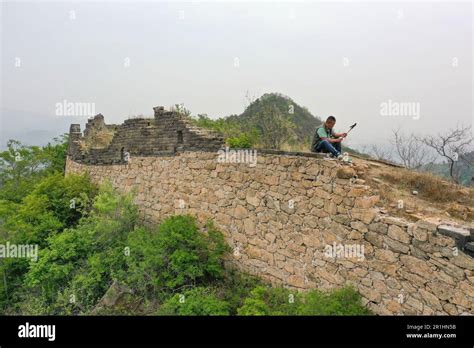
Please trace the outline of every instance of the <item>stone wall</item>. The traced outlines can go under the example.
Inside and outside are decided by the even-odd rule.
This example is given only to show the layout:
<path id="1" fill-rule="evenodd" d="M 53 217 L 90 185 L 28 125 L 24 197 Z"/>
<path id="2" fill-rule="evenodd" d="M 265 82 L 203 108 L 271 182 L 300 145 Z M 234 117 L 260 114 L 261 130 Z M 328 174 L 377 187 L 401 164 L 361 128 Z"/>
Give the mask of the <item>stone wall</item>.
<path id="1" fill-rule="evenodd" d="M 299 289 L 321 288 L 326 289 L 352 284 L 359 290 L 368 306 L 378 314 L 451 314 L 474 313 L 474 259 L 456 248 L 456 239 L 441 234 L 436 221 L 419 221 L 415 223 L 384 215 L 375 206 L 379 198 L 364 181 L 354 178 L 354 169 L 337 162 L 320 158 L 314 155 L 288 154 L 274 152 L 258 153 L 256 165 L 251 167 L 248 163 L 220 163 L 217 151 L 177 151 L 159 156 L 131 156 L 128 163 L 105 165 L 94 165 L 69 155 L 66 168 L 66 174 L 88 172 L 94 181 L 110 180 L 121 191 L 137 190 L 136 201 L 144 218 L 157 222 L 167 216 L 175 214 L 192 214 L 202 222 L 211 218 L 224 233 L 233 250 L 229 263 L 247 272 L 258 275 L 271 282 Z"/>
<path id="2" fill-rule="evenodd" d="M 69 138 L 68 156 L 77 162 L 93 164 L 113 164 L 126 163 L 128 156 L 156 156 L 167 155 L 183 151 L 212 150 L 219 149 L 223 144 L 223 137 L 210 131 L 195 127 L 186 117 L 175 111 L 166 111 L 162 106 L 154 107 L 154 118 L 139 118 L 127 119 L 122 125 L 109 125 L 105 123 L 103 115 L 99 114 L 87 121 L 83 137 L 80 124 L 71 124 Z M 97 147 L 85 145 L 104 130 L 113 133 L 111 140 L 104 146 Z"/>

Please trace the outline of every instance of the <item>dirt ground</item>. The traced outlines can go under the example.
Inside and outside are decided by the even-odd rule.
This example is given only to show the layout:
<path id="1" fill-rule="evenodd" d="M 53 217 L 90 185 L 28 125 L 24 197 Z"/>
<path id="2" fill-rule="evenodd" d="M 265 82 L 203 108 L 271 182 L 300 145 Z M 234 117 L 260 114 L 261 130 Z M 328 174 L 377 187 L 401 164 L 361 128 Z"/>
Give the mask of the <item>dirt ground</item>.
<path id="1" fill-rule="evenodd" d="M 352 157 L 354 166 L 360 178 L 364 180 L 381 197 L 378 205 L 382 212 L 405 218 L 412 221 L 429 218 L 439 219 L 453 224 L 468 225 L 474 227 L 474 189 L 454 184 L 429 173 L 421 173 L 380 161 L 375 161 Z"/>

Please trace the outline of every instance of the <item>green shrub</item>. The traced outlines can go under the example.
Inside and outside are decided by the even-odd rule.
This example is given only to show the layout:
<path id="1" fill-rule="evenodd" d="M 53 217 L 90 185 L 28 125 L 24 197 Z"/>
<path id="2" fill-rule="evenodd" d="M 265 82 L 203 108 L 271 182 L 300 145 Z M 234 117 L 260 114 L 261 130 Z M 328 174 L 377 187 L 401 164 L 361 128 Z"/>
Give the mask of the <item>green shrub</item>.
<path id="1" fill-rule="evenodd" d="M 186 291 L 181 294 L 176 294 L 164 302 L 157 313 L 160 315 L 185 315 L 189 316 L 193 315 L 202 316 L 210 316 L 208 315 L 216 316 L 229 315 L 229 305 L 224 301 L 218 298 L 213 290 L 208 288 L 198 287 L 193 289 Z"/>
<path id="2" fill-rule="evenodd" d="M 193 124 L 199 127 L 208 129 L 222 134 L 226 140 L 227 145 L 232 148 L 251 148 L 259 142 L 260 133 L 256 127 L 243 127 L 239 121 L 231 118 L 222 118 L 214 120 L 205 115 L 198 115 L 197 118 L 191 117 L 189 118 Z"/>
<path id="3" fill-rule="evenodd" d="M 164 264 L 161 270 L 161 276 L 165 287 L 173 288 L 189 284 L 193 284 L 200 279 L 214 279 L 219 278 L 224 272 L 222 256 L 228 248 L 222 234 L 214 228 L 212 224 L 208 224 L 206 233 L 201 233 L 197 227 L 195 219 L 190 216 L 172 216 L 161 223 L 159 227 L 158 238 L 158 249 L 162 254 Z"/>
<path id="4" fill-rule="evenodd" d="M 47 248 L 50 238 L 60 233 L 67 226 L 73 227 L 81 217 L 90 208 L 90 204 L 97 191 L 97 187 L 89 181 L 89 177 L 77 175 L 71 175 L 64 177 L 60 174 L 56 173 L 40 179 L 30 193 L 23 197 L 21 203 L 5 200 L 0 200 L 0 243 L 8 242 L 18 244 L 37 244 L 40 250 Z M 3 280 L 0 284 L 0 307 L 11 306 L 19 301 L 19 291 L 22 286 L 23 278 L 27 271 L 30 264 L 29 260 L 19 259 L 8 259 L 0 262 L 0 276 Z M 73 199 L 74 206 L 70 205 Z M 62 238 L 68 238 L 67 234 Z"/>
<path id="5" fill-rule="evenodd" d="M 343 287 L 345 288 L 336 289 L 330 292 L 326 293 L 316 290 L 309 291 L 304 297 L 304 302 L 300 307 L 298 312 L 302 315 L 368 315 L 372 312 L 362 305 L 360 294 L 352 287 Z"/>
<path id="6" fill-rule="evenodd" d="M 3 228 L 9 231 L 8 239 L 17 243 L 39 244 L 41 248 L 48 237 L 66 227 L 73 227 L 90 206 L 92 200 L 97 193 L 98 189 L 85 175 L 69 175 L 65 177 L 59 173 L 55 173 L 40 180 L 32 191 L 25 197 L 20 204 L 4 200 L 0 200 L 0 219 L 4 219 Z"/>
<path id="7" fill-rule="evenodd" d="M 151 231 L 144 229 L 138 229 L 129 235 L 128 242 L 131 251 L 127 261 L 127 270 L 121 274 L 121 280 L 136 288 L 145 296 L 162 296 L 174 289 L 181 287 L 207 283 L 220 278 L 224 272 L 223 261 L 223 255 L 228 249 L 222 234 L 209 223 L 205 231 L 200 231 L 193 217 L 185 215 L 169 217 L 162 222 L 157 231 Z"/>
<path id="8" fill-rule="evenodd" d="M 251 148 L 254 144 L 254 143 L 248 133 L 243 133 L 239 135 L 234 137 L 230 137 L 226 139 L 226 141 L 227 145 L 231 148 Z"/>
<path id="9" fill-rule="evenodd" d="M 222 279 L 219 283 L 216 290 L 219 297 L 224 299 L 229 305 L 231 315 L 236 315 L 238 308 L 242 307 L 246 298 L 250 296 L 251 291 L 257 286 L 263 284 L 262 280 L 255 276 L 249 275 L 233 269 L 227 269 Z"/>
<path id="10" fill-rule="evenodd" d="M 290 291 L 289 289 L 277 287 L 274 288 L 261 286 L 258 286 L 252 290 L 250 296 L 246 298 L 242 307 L 238 309 L 238 314 L 241 315 L 253 316 L 266 315 L 297 315 L 298 304 L 300 300 L 300 294 L 295 291 Z"/>
<path id="11" fill-rule="evenodd" d="M 126 247 L 130 254 L 125 258 L 125 267 L 117 271 L 116 278 L 120 281 L 132 287 L 141 297 L 153 296 L 158 293 L 162 286 L 160 275 L 161 269 L 163 265 L 162 255 L 158 248 L 158 234 L 154 231 L 141 227 L 131 232 L 127 238 Z"/>
<path id="12" fill-rule="evenodd" d="M 245 299 L 243 306 L 238 309 L 238 315 L 368 315 L 372 313 L 362 305 L 360 295 L 353 287 L 347 287 L 326 292 L 317 290 L 313 290 L 303 293 L 297 293 L 284 288 L 274 288 L 259 286 L 252 290 L 251 295 Z"/>
<path id="13" fill-rule="evenodd" d="M 94 200 L 93 209 L 89 215 L 82 218 L 76 228 L 67 229 L 60 233 L 50 236 L 47 240 L 47 247 L 39 251 L 39 261 L 30 263 L 30 269 L 26 275 L 24 285 L 26 290 L 25 299 L 22 305 L 25 310 L 29 308 L 43 308 L 46 314 L 68 314 L 76 312 L 87 312 L 105 292 L 114 274 L 125 267 L 125 256 L 124 252 L 125 242 L 128 234 L 134 227 L 137 216 L 137 209 L 133 203 L 131 194 L 119 194 L 114 191 L 110 184 L 103 185 L 99 194 Z M 70 301 L 71 296 L 75 299 Z"/>
<path id="14" fill-rule="evenodd" d="M 24 197 L 30 193 L 39 180 L 53 173 L 64 173 L 67 145 L 68 147 L 68 137 L 65 135 L 54 139 L 53 143 L 49 143 L 44 147 L 22 145 L 21 142 L 14 140 L 9 140 L 5 151 L 0 152 L 0 200 L 5 200 L 20 203 Z"/>

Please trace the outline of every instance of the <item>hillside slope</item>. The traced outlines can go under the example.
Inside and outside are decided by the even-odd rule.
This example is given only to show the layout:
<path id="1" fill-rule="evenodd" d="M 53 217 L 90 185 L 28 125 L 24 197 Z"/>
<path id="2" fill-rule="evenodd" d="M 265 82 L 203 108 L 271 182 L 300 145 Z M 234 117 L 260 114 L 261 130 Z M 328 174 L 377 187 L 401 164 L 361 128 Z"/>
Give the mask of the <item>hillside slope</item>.
<path id="1" fill-rule="evenodd" d="M 427 218 L 441 219 L 454 224 L 471 224 L 474 220 L 474 189 L 457 185 L 431 173 L 419 172 L 377 161 L 358 158 L 354 158 L 354 164 L 360 178 L 364 179 L 377 193 L 381 197 L 378 206 L 388 214 L 405 218 L 412 221 Z"/>
<path id="2" fill-rule="evenodd" d="M 258 98 L 247 107 L 242 114 L 230 116 L 228 120 L 239 122 L 245 128 L 255 127 L 259 128 L 258 118 L 265 109 L 271 107 L 276 108 L 281 115 L 287 119 L 290 123 L 294 125 L 293 132 L 295 137 L 294 138 L 296 143 L 305 144 L 310 142 L 315 128 L 323 122 L 318 118 L 311 114 L 307 108 L 301 106 L 289 97 L 278 93 L 271 93 L 269 94 L 265 94 L 259 98 Z"/>
<path id="3" fill-rule="evenodd" d="M 309 152 L 311 143 L 315 130 L 323 121 L 314 115 L 305 107 L 298 104 L 291 98 L 279 93 L 267 93 L 256 99 L 239 115 L 235 114 L 215 120 L 203 115 L 191 119 L 196 126 L 211 129 L 222 133 L 230 147 L 246 147 Z M 364 155 L 356 151 L 343 145 L 343 150 L 356 154 Z"/>
<path id="4" fill-rule="evenodd" d="M 461 185 L 468 186 L 474 186 L 474 151 L 471 151 L 463 156 L 463 160 L 459 161 L 455 169 L 459 174 L 459 181 Z M 426 166 L 426 170 L 431 172 L 444 178 L 448 179 L 450 178 L 449 169 L 449 164 L 445 163 L 438 163 L 436 164 L 430 164 Z"/>

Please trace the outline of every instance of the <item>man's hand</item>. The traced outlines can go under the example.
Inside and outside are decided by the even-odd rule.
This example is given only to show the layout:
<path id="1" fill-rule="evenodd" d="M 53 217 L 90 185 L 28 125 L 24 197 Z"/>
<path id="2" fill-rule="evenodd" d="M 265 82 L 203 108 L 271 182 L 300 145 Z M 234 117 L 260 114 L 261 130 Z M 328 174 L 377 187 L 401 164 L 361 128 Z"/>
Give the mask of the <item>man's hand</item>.
<path id="1" fill-rule="evenodd" d="M 341 137 L 345 138 L 347 135 L 347 133 L 343 133 L 342 132 Z"/>

